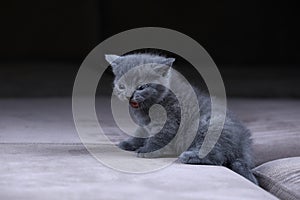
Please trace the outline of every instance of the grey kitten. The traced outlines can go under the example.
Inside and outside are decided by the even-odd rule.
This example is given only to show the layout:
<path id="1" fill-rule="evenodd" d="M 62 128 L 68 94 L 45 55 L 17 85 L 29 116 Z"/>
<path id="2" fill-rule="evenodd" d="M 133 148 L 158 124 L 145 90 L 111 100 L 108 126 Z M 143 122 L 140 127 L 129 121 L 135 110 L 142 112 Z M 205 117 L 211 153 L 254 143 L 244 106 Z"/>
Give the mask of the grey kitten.
<path id="1" fill-rule="evenodd" d="M 210 119 L 211 109 L 210 98 L 198 89 L 194 88 L 199 104 L 200 115 L 199 126 L 196 136 L 187 150 L 183 148 L 186 144 L 187 133 L 184 138 L 178 139 L 171 145 L 169 145 L 179 129 L 182 113 L 189 113 L 196 109 L 192 107 L 181 108 L 175 95 L 168 88 L 163 86 L 172 84 L 182 92 L 187 105 L 190 98 L 190 92 L 180 78 L 174 72 L 172 65 L 175 59 L 151 54 L 133 54 L 125 56 L 106 55 L 106 59 L 110 64 L 115 75 L 114 86 L 114 93 L 120 100 L 129 101 L 129 111 L 134 121 L 141 126 L 134 133 L 135 137 L 131 137 L 127 140 L 119 143 L 119 148 L 130 151 L 136 151 L 139 157 L 157 157 L 174 155 L 179 156 L 179 160 L 183 163 L 190 164 L 216 165 L 225 166 L 238 173 L 257 185 L 257 181 L 250 170 L 253 166 L 252 160 L 251 137 L 250 131 L 243 126 L 231 113 L 227 112 L 225 123 L 223 127 L 221 135 L 211 152 L 204 158 L 199 157 L 199 151 L 205 137 Z M 160 120 L 161 115 L 153 116 L 159 119 L 149 127 L 151 120 L 149 116 L 149 109 L 156 104 L 163 106 L 166 112 L 166 120 Z M 146 64 L 150 65 L 150 68 L 136 67 Z M 156 154 L 148 154 L 152 152 L 156 152 Z M 128 71 L 132 72 L 127 76 Z M 145 135 L 150 137 L 140 137 Z M 169 148 L 162 148 L 167 146 Z"/>

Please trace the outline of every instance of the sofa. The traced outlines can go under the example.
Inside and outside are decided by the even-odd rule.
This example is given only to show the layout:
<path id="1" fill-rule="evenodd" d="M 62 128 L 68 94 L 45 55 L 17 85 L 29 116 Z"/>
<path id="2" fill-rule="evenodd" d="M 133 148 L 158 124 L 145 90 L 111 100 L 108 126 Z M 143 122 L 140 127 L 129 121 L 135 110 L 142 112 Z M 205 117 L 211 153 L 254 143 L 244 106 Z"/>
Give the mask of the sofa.
<path id="1" fill-rule="evenodd" d="M 252 131 L 254 154 L 256 165 L 253 171 L 259 182 L 259 187 L 243 177 L 224 167 L 217 166 L 187 165 L 176 162 L 156 171 L 145 173 L 124 173 L 111 168 L 90 154 L 80 140 L 74 125 L 72 114 L 70 98 L 41 98 L 39 99 L 0 99 L 0 105 L 1 111 L 0 130 L 0 199 L 23 199 L 27 200 L 42 199 L 103 199 L 107 200 L 126 199 L 136 200 L 147 199 L 205 199 L 209 200 L 222 199 L 239 200 L 243 199 L 252 200 L 299 199 L 300 163 L 299 140 L 300 102 L 291 100 L 229 99 L 229 106 L 247 126 Z M 97 100 L 96 108 L 99 114 L 99 120 L 103 122 L 105 134 L 115 143 L 125 138 L 118 131 L 106 112 L 109 108 L 104 106 L 104 101 L 110 101 L 106 96 Z M 101 152 L 108 152 L 109 158 L 118 161 L 120 165 L 137 155 L 132 154 L 122 158 L 111 151 L 110 144 L 103 142 L 96 148 Z M 90 121 L 86 119 L 83 123 L 93 131 Z M 154 163 L 165 162 L 163 158 L 149 160 Z"/>

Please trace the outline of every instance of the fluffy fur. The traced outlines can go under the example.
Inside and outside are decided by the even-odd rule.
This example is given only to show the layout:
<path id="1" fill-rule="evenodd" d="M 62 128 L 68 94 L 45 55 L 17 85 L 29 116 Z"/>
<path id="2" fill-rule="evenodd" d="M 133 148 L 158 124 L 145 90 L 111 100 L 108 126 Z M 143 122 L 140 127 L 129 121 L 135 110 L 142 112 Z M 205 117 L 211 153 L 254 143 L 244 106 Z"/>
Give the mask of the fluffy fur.
<path id="1" fill-rule="evenodd" d="M 137 102 L 139 106 L 135 108 L 129 105 L 130 113 L 135 122 L 139 124 L 140 128 L 135 133 L 136 137 L 131 137 L 127 140 L 120 143 L 119 147 L 125 150 L 136 151 L 139 157 L 156 157 L 174 155 L 179 156 L 179 160 L 183 163 L 190 164 L 218 165 L 228 167 L 256 184 L 258 183 L 250 170 L 253 166 L 250 134 L 249 130 L 244 127 L 241 122 L 234 117 L 231 113 L 227 112 L 225 123 L 223 127 L 221 135 L 211 152 L 204 158 L 199 157 L 199 150 L 205 137 L 207 131 L 210 118 L 211 110 L 210 98 L 198 89 L 194 88 L 199 103 L 200 115 L 199 127 L 196 136 L 188 149 L 183 149 L 187 142 L 185 138 L 188 138 L 188 133 L 182 138 L 178 139 L 166 149 L 159 151 L 168 144 L 175 137 L 181 121 L 181 114 L 189 113 L 196 108 L 187 106 L 187 108 L 180 108 L 178 100 L 172 92 L 161 84 L 167 85 L 174 84 L 184 96 L 187 104 L 192 94 L 183 83 L 179 76 L 174 78 L 176 74 L 171 66 L 175 59 L 156 55 L 146 54 L 133 54 L 125 56 L 106 55 L 106 59 L 111 65 L 115 75 L 114 86 L 114 92 L 121 100 Z M 149 111 L 150 107 L 155 104 L 159 104 L 164 107 L 167 115 L 166 121 L 160 120 L 158 115 L 154 117 L 159 119 L 149 127 L 150 122 Z M 134 68 L 146 64 L 151 64 L 150 68 Z M 130 70 L 133 72 L 128 75 L 124 74 Z M 141 138 L 142 135 L 148 135 L 148 138 Z M 156 152 L 156 154 L 149 154 L 149 152 Z M 162 129 L 157 128 L 163 126 Z M 160 130 L 157 134 L 157 130 Z"/>

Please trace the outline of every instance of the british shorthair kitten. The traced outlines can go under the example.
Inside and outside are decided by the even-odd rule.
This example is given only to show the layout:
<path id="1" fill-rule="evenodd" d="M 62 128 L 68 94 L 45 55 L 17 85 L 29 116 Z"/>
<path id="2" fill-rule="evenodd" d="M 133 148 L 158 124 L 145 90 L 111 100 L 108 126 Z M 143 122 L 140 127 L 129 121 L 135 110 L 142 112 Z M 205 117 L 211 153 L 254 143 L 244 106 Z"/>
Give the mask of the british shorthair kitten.
<path id="1" fill-rule="evenodd" d="M 129 102 L 129 110 L 132 118 L 140 126 L 135 133 L 136 137 L 131 137 L 125 141 L 119 143 L 119 148 L 130 151 L 136 151 L 139 157 L 147 157 L 147 153 L 156 151 L 155 157 L 171 155 L 178 156 L 180 161 L 187 164 L 196 164 L 225 166 L 241 175 L 257 185 L 257 181 L 250 170 L 253 166 L 250 132 L 240 121 L 227 112 L 225 122 L 222 130 L 221 135 L 213 149 L 203 158 L 199 158 L 199 151 L 204 140 L 207 131 L 211 113 L 211 98 L 195 87 L 193 88 L 198 100 L 200 116 L 198 129 L 197 133 L 188 149 L 182 149 L 188 137 L 188 132 L 185 137 L 179 139 L 172 145 L 168 145 L 172 139 L 174 138 L 180 125 L 182 112 L 188 113 L 194 109 L 193 107 L 181 108 L 175 94 L 166 87 L 162 86 L 173 84 L 174 87 L 179 88 L 183 95 L 187 105 L 192 94 L 180 77 L 176 77 L 175 69 L 171 68 L 175 59 L 152 54 L 130 54 L 125 56 L 109 55 L 104 56 L 111 66 L 115 76 L 114 83 L 114 94 L 121 100 Z M 147 126 L 151 120 L 149 116 L 149 109 L 156 104 L 163 106 L 166 112 L 166 120 L 161 123 L 165 124 L 153 124 L 152 127 Z M 152 133 L 158 130 L 156 126 L 164 126 L 158 133 Z M 149 64 L 151 67 L 136 67 Z M 149 135 L 149 137 L 138 137 L 142 135 Z M 126 74 L 130 69 L 131 73 Z M 167 149 L 163 148 L 168 144 Z"/>

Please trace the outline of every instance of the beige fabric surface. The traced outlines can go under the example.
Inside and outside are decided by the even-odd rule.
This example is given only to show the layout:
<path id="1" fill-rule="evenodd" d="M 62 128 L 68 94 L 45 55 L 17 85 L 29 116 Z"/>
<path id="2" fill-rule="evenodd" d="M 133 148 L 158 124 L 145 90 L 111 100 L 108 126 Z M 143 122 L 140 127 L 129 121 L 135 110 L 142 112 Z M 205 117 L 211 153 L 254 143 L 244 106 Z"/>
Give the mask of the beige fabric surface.
<path id="1" fill-rule="evenodd" d="M 281 199 L 286 200 L 300 200 L 300 157 L 291 157 L 293 158 L 288 158 L 271 161 L 255 168 L 254 172 L 258 180 L 260 185 L 265 189 Z"/>
<path id="2" fill-rule="evenodd" d="M 122 200 L 187 200 L 191 199 L 200 200 L 276 200 L 276 197 L 225 167 L 211 166 L 187 165 L 175 163 L 168 167 L 151 173 L 137 174 L 122 173 L 106 167 L 90 155 L 82 145 L 76 144 L 0 144 L 0 159 L 1 163 L 0 168 L 0 199 L 3 200 L 41 200 L 60 200 L 64 199 L 71 200 Z M 100 146 L 104 151 L 107 147 L 104 144 Z M 115 159 L 125 160 L 123 158 L 115 157 Z"/>

